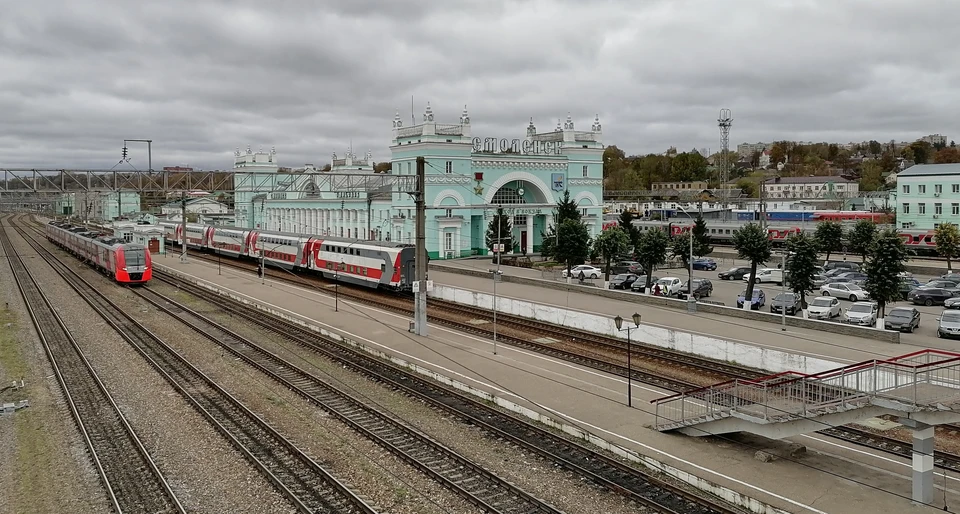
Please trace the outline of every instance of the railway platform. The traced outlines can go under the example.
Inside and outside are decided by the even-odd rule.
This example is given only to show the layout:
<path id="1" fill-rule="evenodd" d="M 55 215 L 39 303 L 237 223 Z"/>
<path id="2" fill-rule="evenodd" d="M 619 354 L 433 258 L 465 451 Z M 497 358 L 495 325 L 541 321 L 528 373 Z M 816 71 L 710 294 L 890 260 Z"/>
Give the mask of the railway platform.
<path id="1" fill-rule="evenodd" d="M 335 287 L 317 288 L 258 278 L 255 273 L 192 259 L 183 264 L 176 256 L 156 258 L 154 265 L 289 316 L 320 327 L 573 426 L 619 446 L 638 452 L 683 474 L 697 476 L 703 484 L 730 489 L 772 507 L 765 512 L 858 513 L 899 514 L 910 509 L 929 510 L 911 503 L 911 462 L 845 445 L 813 433 L 780 443 L 751 436 L 736 435 L 693 438 L 654 431 L 655 409 L 649 402 L 671 393 L 641 384 L 633 383 L 633 407 L 626 406 L 626 380 L 501 344 L 494 352 L 493 342 L 431 324 L 427 338 L 409 334 L 409 317 L 367 306 L 344 298 L 335 299 Z M 946 502 L 952 505 L 960 501 L 960 479 L 946 478 Z M 943 505 L 943 489 L 931 505 L 939 510 Z M 442 282 L 450 278 L 431 274 L 431 279 Z M 808 450 L 801 454 L 794 451 L 800 445 Z"/>

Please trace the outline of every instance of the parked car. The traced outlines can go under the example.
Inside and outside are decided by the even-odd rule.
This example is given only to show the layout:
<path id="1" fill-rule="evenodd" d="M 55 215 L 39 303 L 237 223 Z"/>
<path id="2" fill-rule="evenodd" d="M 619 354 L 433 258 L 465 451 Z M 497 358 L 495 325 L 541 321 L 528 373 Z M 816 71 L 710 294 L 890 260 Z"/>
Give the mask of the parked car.
<path id="1" fill-rule="evenodd" d="M 900 291 L 902 295 L 903 300 L 908 300 L 909 293 L 915 289 L 921 287 L 920 282 L 915 279 L 909 278 L 902 278 L 900 281 Z"/>
<path id="2" fill-rule="evenodd" d="M 657 281 L 654 287 L 659 284 L 662 296 L 676 296 L 681 290 L 683 283 L 678 277 L 664 277 Z"/>
<path id="3" fill-rule="evenodd" d="M 873 302 L 859 301 L 852 304 L 843 315 L 843 321 L 847 323 L 864 326 L 875 326 L 878 313 L 878 305 Z"/>
<path id="4" fill-rule="evenodd" d="M 956 296 L 951 298 L 944 301 L 944 307 L 950 309 L 960 309 L 960 297 Z"/>
<path id="5" fill-rule="evenodd" d="M 592 279 L 596 279 L 603 275 L 603 271 L 598 268 L 591 265 L 580 265 L 573 267 L 570 271 L 570 276 L 574 278 L 579 278 L 582 272 L 585 278 Z M 563 270 L 562 275 L 565 279 L 567 276 L 567 270 Z"/>
<path id="6" fill-rule="evenodd" d="M 836 276 L 836 278 L 832 279 L 831 282 L 852 282 L 858 285 L 862 285 L 868 278 L 866 274 L 861 272 L 845 272 Z"/>
<path id="7" fill-rule="evenodd" d="M 692 284 L 692 293 L 695 299 L 711 296 L 713 291 L 713 283 L 708 279 L 698 278 L 694 278 Z M 690 289 L 690 282 L 689 280 L 683 284 L 677 297 L 685 297 Z"/>
<path id="8" fill-rule="evenodd" d="M 638 275 L 638 278 L 632 283 L 630 287 L 631 291 L 636 292 L 644 292 L 646 287 L 647 275 Z M 660 278 L 655 275 L 651 277 L 651 284 L 655 284 Z"/>
<path id="9" fill-rule="evenodd" d="M 611 289 L 625 290 L 630 288 L 637 279 L 638 275 L 630 273 L 617 274 L 612 278 L 608 287 Z"/>
<path id="10" fill-rule="evenodd" d="M 938 325 L 937 335 L 941 338 L 960 338 L 960 312 L 948 311 L 944 310 L 937 319 Z"/>
<path id="11" fill-rule="evenodd" d="M 960 273 L 951 272 L 947 272 L 949 273 L 944 274 L 939 277 L 940 279 L 952 281 L 960 283 Z"/>
<path id="12" fill-rule="evenodd" d="M 935 288 L 950 289 L 958 289 L 958 282 L 950 280 L 940 279 L 932 279 L 922 286 L 925 287 Z"/>
<path id="13" fill-rule="evenodd" d="M 834 296 L 848 299 L 853 302 L 863 301 L 869 299 L 869 293 L 858 285 L 851 283 L 845 283 L 831 282 L 820 287 L 820 296 Z"/>
<path id="14" fill-rule="evenodd" d="M 888 330 L 896 330 L 909 332 L 911 333 L 920 326 L 920 313 L 916 308 L 910 307 L 897 307 L 887 312 L 884 321 L 884 328 Z"/>
<path id="15" fill-rule="evenodd" d="M 832 319 L 841 315 L 841 309 L 839 300 L 837 298 L 820 296 L 814 299 L 808 306 L 808 317 L 811 319 Z"/>
<path id="16" fill-rule="evenodd" d="M 783 272 L 781 269 L 773 268 L 764 268 L 757 271 L 756 276 L 750 275 L 745 275 L 743 278 L 744 281 L 752 281 L 758 284 L 766 282 L 767 283 L 775 283 L 779 285 L 783 283 Z"/>
<path id="17" fill-rule="evenodd" d="M 824 269 L 829 270 L 840 268 L 844 268 L 850 271 L 860 271 L 860 265 L 849 261 L 844 260 L 842 261 L 828 261 L 823 265 Z"/>
<path id="18" fill-rule="evenodd" d="M 717 263 L 713 259 L 705 258 L 699 258 L 693 260 L 692 265 L 693 269 L 696 270 L 715 271 L 717 268 Z"/>
<path id="19" fill-rule="evenodd" d="M 944 304 L 946 300 L 955 296 L 954 293 L 946 289 L 925 286 L 912 290 L 908 295 L 908 301 L 912 302 L 913 304 L 931 306 L 936 304 L 940 305 Z"/>
<path id="20" fill-rule="evenodd" d="M 753 292 L 752 299 L 750 302 L 751 310 L 757 310 L 765 305 L 765 294 L 763 290 L 756 287 Z M 737 307 L 742 309 L 745 302 L 746 289 L 739 294 L 737 301 Z"/>
<path id="21" fill-rule="evenodd" d="M 795 293 L 781 293 L 774 298 L 770 305 L 770 313 L 776 313 L 785 312 L 785 314 L 794 315 L 802 309 L 800 295 Z"/>
<path id="22" fill-rule="evenodd" d="M 751 271 L 750 267 L 738 266 L 740 267 L 734 267 L 726 271 L 718 273 L 718 277 L 722 280 L 740 280 Z"/>
<path id="23" fill-rule="evenodd" d="M 620 274 L 639 274 L 638 271 L 642 271 L 642 267 L 639 262 L 633 261 L 625 260 L 623 261 L 619 261 L 611 265 L 611 273 Z"/>

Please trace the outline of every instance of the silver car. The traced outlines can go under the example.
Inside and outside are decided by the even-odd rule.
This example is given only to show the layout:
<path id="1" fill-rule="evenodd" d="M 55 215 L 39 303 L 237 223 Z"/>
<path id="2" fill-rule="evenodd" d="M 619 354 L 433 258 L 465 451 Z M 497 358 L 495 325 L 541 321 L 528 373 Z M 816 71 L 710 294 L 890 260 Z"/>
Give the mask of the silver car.
<path id="1" fill-rule="evenodd" d="M 937 336 L 940 338 L 960 338 L 960 312 L 945 310 L 941 314 L 937 319 L 938 321 Z"/>
<path id="2" fill-rule="evenodd" d="M 955 296 L 945 300 L 944 303 L 944 307 L 951 309 L 960 309 L 960 296 Z"/>
<path id="3" fill-rule="evenodd" d="M 846 323 L 868 327 L 876 325 L 877 317 L 879 311 L 877 303 L 872 302 L 856 302 L 847 309 L 843 316 L 843 321 Z"/>

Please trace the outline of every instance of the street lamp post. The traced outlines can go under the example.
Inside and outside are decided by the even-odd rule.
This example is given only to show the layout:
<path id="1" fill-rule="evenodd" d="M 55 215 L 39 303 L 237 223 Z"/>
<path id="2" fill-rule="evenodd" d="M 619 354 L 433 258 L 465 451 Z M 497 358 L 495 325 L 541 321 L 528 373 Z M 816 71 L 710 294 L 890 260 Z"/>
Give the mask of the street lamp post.
<path id="1" fill-rule="evenodd" d="M 689 245 L 688 268 L 688 302 L 693 301 L 697 301 L 693 298 L 692 289 L 693 262 L 694 258 L 693 249 L 693 225 L 695 221 L 689 213 L 682 207 L 678 206 L 681 211 L 690 218 L 692 224 L 688 232 Z"/>
<path id="2" fill-rule="evenodd" d="M 335 274 L 335 312 L 338 312 L 339 282 L 339 271 L 345 266 L 345 262 L 342 260 L 337 266 Z"/>
<path id="3" fill-rule="evenodd" d="M 634 313 L 632 319 L 635 324 L 635 327 L 630 327 L 622 328 L 623 318 L 619 315 L 614 318 L 615 327 L 619 331 L 627 331 L 627 337 L 628 377 L 627 375 L 628 382 L 627 401 L 628 407 L 632 407 L 632 371 L 631 356 L 632 352 L 631 331 L 639 328 L 641 320 L 641 315 L 638 313 Z"/>
<path id="4" fill-rule="evenodd" d="M 218 243 L 216 245 L 218 261 L 218 275 L 221 275 L 221 245 L 222 244 Z"/>
<path id="5" fill-rule="evenodd" d="M 784 298 L 785 293 L 786 275 L 785 258 L 786 254 L 783 252 L 781 252 L 781 298 Z M 785 305 L 781 305 L 781 311 L 782 325 L 781 330 L 786 332 L 785 311 Z"/>

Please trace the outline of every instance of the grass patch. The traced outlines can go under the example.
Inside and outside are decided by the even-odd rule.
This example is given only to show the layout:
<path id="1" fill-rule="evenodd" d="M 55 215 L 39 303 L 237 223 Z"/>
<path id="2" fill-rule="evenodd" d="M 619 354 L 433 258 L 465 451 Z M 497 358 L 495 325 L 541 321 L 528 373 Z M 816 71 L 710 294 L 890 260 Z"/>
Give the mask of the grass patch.
<path id="1" fill-rule="evenodd" d="M 23 345 L 18 336 L 19 327 L 16 313 L 10 310 L 0 310 L 0 372 L 0 376 L 3 380 L 0 384 L 0 388 L 10 384 L 5 382 L 27 376 L 28 371 L 23 355 Z"/>
<path id="2" fill-rule="evenodd" d="M 50 495 L 43 492 L 48 491 L 55 478 L 52 476 L 62 464 L 58 464 L 59 457 L 52 447 L 48 436 L 43 427 L 41 412 L 32 406 L 14 413 L 15 438 L 17 448 L 15 470 L 17 477 L 16 493 L 13 499 L 14 512 L 33 513 L 49 512 L 56 505 L 51 505 Z"/>

